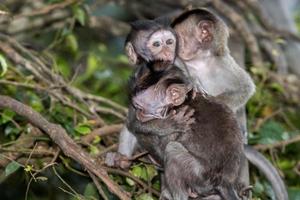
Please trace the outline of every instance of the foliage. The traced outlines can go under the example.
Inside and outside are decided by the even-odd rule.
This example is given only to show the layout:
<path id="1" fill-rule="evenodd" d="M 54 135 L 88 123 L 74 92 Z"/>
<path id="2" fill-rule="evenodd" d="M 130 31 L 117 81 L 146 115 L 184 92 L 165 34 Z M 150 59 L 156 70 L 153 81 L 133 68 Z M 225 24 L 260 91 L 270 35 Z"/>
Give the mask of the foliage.
<path id="1" fill-rule="evenodd" d="M 37 34 L 33 32 L 25 32 L 20 36 L 21 44 L 25 46 L 29 44 L 30 52 L 47 63 L 52 72 L 61 76 L 68 84 L 89 94 L 104 97 L 126 107 L 127 103 L 127 81 L 132 71 L 125 56 L 122 52 L 124 36 L 117 36 L 110 33 L 105 35 L 105 27 L 101 30 L 94 30 L 87 25 L 91 17 L 102 15 L 102 12 L 107 12 L 116 17 L 122 17 L 126 20 L 131 17 L 128 13 L 124 16 L 121 8 L 110 4 L 93 11 L 88 9 L 92 1 L 84 1 L 80 3 L 71 4 L 64 8 L 68 14 L 63 25 L 56 29 L 53 22 L 46 31 L 40 29 Z M 101 199 L 98 191 L 91 179 L 87 178 L 87 171 L 59 151 L 56 156 L 57 148 L 46 135 L 35 134 L 33 130 L 24 119 L 8 109 L 0 110 L 0 167 L 1 171 L 0 182 L 1 199 L 66 199 Z M 117 141 L 117 135 L 97 136 L 87 145 L 82 139 L 102 126 L 100 120 L 83 114 L 73 107 L 66 105 L 49 93 L 53 88 L 35 77 L 29 70 L 14 62 L 2 51 L 0 55 L 0 94 L 9 95 L 28 105 L 51 121 L 62 125 L 77 143 L 81 144 L 83 148 L 96 158 L 103 158 L 103 153 Z M 273 66 L 266 64 L 263 69 L 259 67 L 251 67 L 250 71 L 257 85 L 256 93 L 247 105 L 249 136 L 249 144 L 254 145 L 270 145 L 289 140 L 295 136 L 299 136 L 300 122 L 300 114 L 299 105 L 290 102 L 284 95 L 285 91 L 284 87 L 272 79 L 269 74 Z M 136 160 L 128 171 L 129 177 L 119 173 L 110 173 L 110 177 L 123 188 L 133 195 L 133 199 L 140 200 L 148 200 L 159 199 L 147 187 L 160 190 L 159 171 L 154 166 L 142 160 Z M 295 200 L 300 198 L 300 144 L 294 143 L 281 148 L 272 148 L 264 153 L 280 171 L 284 177 L 289 189 L 290 199 Z M 254 199 L 273 199 L 273 193 L 269 184 L 257 170 L 251 167 L 251 181 L 254 186 Z M 119 118 L 107 111 L 105 106 L 98 112 L 107 124 L 122 123 L 123 119 Z M 86 105 L 70 95 L 66 94 L 67 100 L 86 112 L 94 107 L 86 108 Z M 99 182 L 104 194 L 110 199 L 117 199 L 103 183 Z M 64 2 L 59 0 L 39 1 L 43 7 Z M 3 5 L 3 9 L 12 12 L 19 9 L 11 5 L 7 7 Z M 29 19 L 43 18 L 47 19 L 47 15 L 43 16 L 36 15 Z M 135 181 L 134 177 L 146 184 L 146 188 Z M 1 81 L 9 81 L 21 84 L 16 85 Z M 63 90 L 63 86 L 57 83 L 56 87 Z M 39 5 L 31 4 L 28 9 Z M 39 189 L 43 191 L 45 195 L 38 193 Z M 34 143 L 29 139 L 34 136 Z M 24 144 L 25 139 L 30 142 Z"/>

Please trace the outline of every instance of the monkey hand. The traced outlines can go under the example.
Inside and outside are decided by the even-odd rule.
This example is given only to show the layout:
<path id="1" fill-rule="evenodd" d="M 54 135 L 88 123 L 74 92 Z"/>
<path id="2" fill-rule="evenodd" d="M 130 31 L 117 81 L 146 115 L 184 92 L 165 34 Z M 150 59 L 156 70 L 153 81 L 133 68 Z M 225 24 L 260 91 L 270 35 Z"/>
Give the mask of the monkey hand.
<path id="1" fill-rule="evenodd" d="M 250 198 L 253 187 L 254 186 L 249 185 L 251 186 L 249 186 L 242 188 L 240 192 L 239 191 L 239 196 L 243 198 L 244 199 L 249 199 Z"/>
<path id="2" fill-rule="evenodd" d="M 187 131 L 191 129 L 191 125 L 196 122 L 194 117 L 193 119 L 194 111 L 196 111 L 188 106 L 184 106 L 176 110 L 172 110 L 171 113 L 171 119 L 175 121 L 177 126 L 178 130 L 183 132 Z"/>
<path id="3" fill-rule="evenodd" d="M 124 169 L 128 169 L 130 167 L 131 163 L 130 159 L 127 157 L 117 152 L 109 152 L 106 154 L 105 163 L 106 165 L 110 167 L 116 167 Z"/>

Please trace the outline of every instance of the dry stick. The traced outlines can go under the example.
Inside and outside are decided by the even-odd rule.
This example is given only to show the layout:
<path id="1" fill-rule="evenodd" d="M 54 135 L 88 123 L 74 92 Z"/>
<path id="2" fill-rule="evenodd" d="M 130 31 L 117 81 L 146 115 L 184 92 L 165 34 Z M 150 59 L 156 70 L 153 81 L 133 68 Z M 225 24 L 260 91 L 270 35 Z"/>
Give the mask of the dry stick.
<path id="1" fill-rule="evenodd" d="M 88 172 L 93 181 L 95 185 L 98 190 L 99 194 L 101 195 L 104 200 L 109 200 L 102 188 L 97 179 L 95 175 L 94 177 L 94 174 L 89 171 Z"/>
<path id="2" fill-rule="evenodd" d="M 16 150 L 24 149 L 28 149 L 33 146 L 35 141 L 37 137 L 41 136 L 42 134 L 39 130 L 39 129 L 33 127 L 29 127 L 31 128 L 31 131 L 27 134 L 22 133 L 20 137 L 15 141 L 16 142 L 9 147 L 11 148 L 4 148 L 1 144 L 0 146 L 0 150 L 3 151 L 8 151 L 7 153 L 5 152 L 0 153 L 6 157 L 2 156 L 0 156 L 0 166 L 4 167 L 5 166 L 11 161 L 5 158 L 8 157 L 12 160 L 16 160 L 18 158 L 24 153 L 26 152 L 22 151 L 18 151 Z"/>
<path id="3" fill-rule="evenodd" d="M 106 148 L 100 152 L 95 155 L 96 156 L 98 157 L 108 152 L 112 151 L 116 151 L 118 147 L 118 143 L 116 143 Z"/>
<path id="4" fill-rule="evenodd" d="M 31 108 L 19 102 L 14 99 L 7 96 L 0 95 L 0 108 L 8 108 L 14 111 L 18 114 L 26 118 L 33 125 L 41 129 L 48 134 L 51 139 L 61 148 L 65 155 L 70 157 L 85 167 L 85 168 L 93 173 L 97 176 L 108 186 L 109 190 L 118 196 L 122 200 L 130 200 L 129 196 L 117 185 L 111 180 L 108 175 L 106 170 L 101 166 L 99 166 L 97 162 L 87 153 L 80 148 L 68 135 L 64 129 L 59 125 L 48 122 L 43 116 L 36 112 Z"/>
<path id="5" fill-rule="evenodd" d="M 115 116 L 123 120 L 125 120 L 126 117 L 123 115 L 119 113 L 112 109 L 103 107 L 95 107 L 95 111 L 96 111 L 103 114 L 110 114 Z"/>
<path id="6" fill-rule="evenodd" d="M 40 75 L 40 74 L 30 63 L 30 62 L 25 59 L 18 54 L 11 46 L 6 43 L 0 41 L 0 50 L 5 53 L 8 57 L 9 58 L 15 63 L 23 66 L 28 70 L 36 77 L 40 80 L 41 80 L 45 82 L 51 86 L 52 85 L 51 82 L 48 81 L 44 79 L 44 77 Z M 4 35 L 0 34 L 0 38 Z"/>
<path id="7" fill-rule="evenodd" d="M 247 25 L 246 21 L 232 8 L 227 4 L 220 0 L 212 0 L 212 3 L 216 10 L 221 13 L 229 19 L 243 38 L 249 48 L 249 49 L 251 53 L 251 59 L 254 65 L 257 66 L 263 66 L 263 63 L 258 43 L 255 37 L 251 32 L 251 31 Z"/>
<path id="8" fill-rule="evenodd" d="M 110 125 L 102 127 L 98 129 L 93 130 L 91 133 L 81 138 L 84 144 L 89 144 L 95 137 L 96 136 L 103 136 L 108 135 L 114 133 L 120 132 L 123 126 L 123 124 L 116 124 L 114 125 Z"/>
<path id="9" fill-rule="evenodd" d="M 51 12 L 52 11 L 58 9 L 62 9 L 72 4 L 79 2 L 79 0 L 67 0 L 59 3 L 48 5 L 50 6 L 46 6 L 37 10 L 34 10 L 28 13 L 22 13 L 13 17 L 16 19 L 24 17 L 30 17 L 40 15 L 44 15 Z"/>
<path id="10" fill-rule="evenodd" d="M 270 149 L 282 147 L 286 146 L 290 144 L 300 142 L 300 135 L 298 135 L 288 140 L 278 142 L 271 144 L 259 144 L 254 146 L 255 149 L 263 151 Z"/>
<path id="11" fill-rule="evenodd" d="M 7 84 L 19 87 L 29 88 L 30 89 L 42 91 L 46 92 L 53 96 L 53 97 L 59 101 L 63 104 L 79 112 L 87 117 L 91 118 L 92 116 L 92 115 L 88 113 L 75 104 L 74 104 L 68 100 L 64 98 L 60 95 L 59 95 L 57 91 L 53 90 L 50 88 L 45 88 L 38 85 L 36 85 L 25 83 L 16 82 L 12 81 L 4 80 L 0 80 L 0 84 Z"/>
<path id="12" fill-rule="evenodd" d="M 121 111 L 125 114 L 127 113 L 128 109 L 108 99 L 104 98 L 100 96 L 96 96 L 91 94 L 81 94 L 81 95 L 84 99 L 96 101 L 97 102 L 106 104 L 112 107 L 113 108 L 117 109 Z"/>

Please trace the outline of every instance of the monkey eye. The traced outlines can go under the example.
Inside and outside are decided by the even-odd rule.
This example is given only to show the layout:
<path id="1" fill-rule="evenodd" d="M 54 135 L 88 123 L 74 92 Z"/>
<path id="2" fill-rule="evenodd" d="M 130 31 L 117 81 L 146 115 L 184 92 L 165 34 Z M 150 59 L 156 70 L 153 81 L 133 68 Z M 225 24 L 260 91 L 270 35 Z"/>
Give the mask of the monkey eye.
<path id="1" fill-rule="evenodd" d="M 160 42 L 159 41 L 155 41 L 155 43 L 154 41 L 152 45 L 155 47 L 159 47 L 160 46 Z"/>
<path id="2" fill-rule="evenodd" d="M 172 39 L 168 39 L 166 42 L 167 45 L 169 45 L 173 44 L 174 40 Z"/>

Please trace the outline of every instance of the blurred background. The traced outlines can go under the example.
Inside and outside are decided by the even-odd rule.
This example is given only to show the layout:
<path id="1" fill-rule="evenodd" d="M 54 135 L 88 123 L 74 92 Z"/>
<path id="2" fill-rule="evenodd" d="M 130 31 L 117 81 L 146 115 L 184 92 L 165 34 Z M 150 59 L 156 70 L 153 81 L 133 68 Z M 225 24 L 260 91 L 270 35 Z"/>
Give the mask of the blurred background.
<path id="1" fill-rule="evenodd" d="M 233 55 L 241 66 L 247 70 L 255 81 L 257 88 L 256 93 L 246 105 L 248 132 L 248 142 L 265 155 L 279 171 L 287 186 L 291 200 L 300 200 L 300 67 L 299 63 L 300 49 L 300 0 L 166 0 L 162 1 L 154 0 L 97 0 L 0 0 L 0 94 L 12 97 L 28 105 L 41 114 L 48 120 L 61 125 L 82 148 L 101 163 L 106 152 L 116 150 L 119 132 L 126 116 L 127 98 L 127 81 L 134 69 L 129 64 L 123 50 L 125 38 L 130 29 L 129 22 L 139 19 L 151 19 L 164 15 L 175 15 L 189 7 L 206 7 L 212 9 L 225 20 L 230 29 L 230 47 Z M 0 200 L 33 199 L 57 200 L 64 199 L 118 199 L 100 182 L 103 194 L 99 195 L 95 184 L 83 167 L 78 163 L 66 156 L 48 136 L 8 109 L 0 109 Z M 157 169 L 143 158 L 136 160 L 130 170 L 108 169 L 111 179 L 132 195 L 132 199 L 145 200 L 157 199 L 160 183 Z M 250 179 L 253 186 L 253 199 L 260 200 L 275 199 L 271 187 L 258 170 L 250 165 Z"/>

